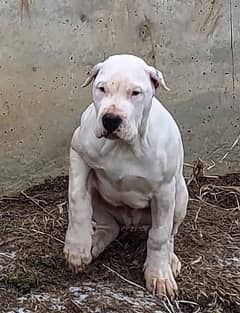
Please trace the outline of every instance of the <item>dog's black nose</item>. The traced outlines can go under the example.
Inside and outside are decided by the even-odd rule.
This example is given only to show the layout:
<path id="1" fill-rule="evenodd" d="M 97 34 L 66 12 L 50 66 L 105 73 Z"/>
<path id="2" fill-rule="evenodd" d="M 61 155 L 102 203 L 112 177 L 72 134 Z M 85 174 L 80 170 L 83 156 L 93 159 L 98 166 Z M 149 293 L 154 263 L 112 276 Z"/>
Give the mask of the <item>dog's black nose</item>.
<path id="1" fill-rule="evenodd" d="M 102 122 L 105 129 L 110 133 L 111 133 L 117 129 L 120 125 L 122 122 L 122 120 L 120 116 L 112 114 L 113 113 L 105 113 L 102 118 Z"/>

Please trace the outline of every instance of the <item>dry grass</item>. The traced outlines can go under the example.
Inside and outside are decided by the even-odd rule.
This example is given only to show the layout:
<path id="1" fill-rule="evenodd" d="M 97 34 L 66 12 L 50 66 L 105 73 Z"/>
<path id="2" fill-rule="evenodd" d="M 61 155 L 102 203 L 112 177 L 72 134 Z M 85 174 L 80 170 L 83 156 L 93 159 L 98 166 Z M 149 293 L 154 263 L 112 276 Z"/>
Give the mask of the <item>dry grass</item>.
<path id="1" fill-rule="evenodd" d="M 0 304 L 1 312 L 16 312 L 12 309 L 23 308 L 33 312 L 144 312 L 155 312 L 159 309 L 163 312 L 211 312 L 228 313 L 239 312 L 240 298 L 240 281 L 239 277 L 240 269 L 240 207 L 240 174 L 236 173 L 221 177 L 204 177 L 202 165 L 200 161 L 194 163 L 193 174 L 189 180 L 189 189 L 191 197 L 187 216 L 176 239 L 176 251 L 182 261 L 183 267 L 181 275 L 178 280 L 180 291 L 179 300 L 172 304 L 166 301 L 164 305 L 155 299 L 144 290 L 142 267 L 146 252 L 146 241 L 147 235 L 144 230 L 132 231 L 123 231 L 119 237 L 83 274 L 73 275 L 66 267 L 62 252 L 64 237 L 67 225 L 67 177 L 60 177 L 53 180 L 48 180 L 42 185 L 33 187 L 11 198 L 5 197 L 0 199 L 1 228 L 0 233 Z"/>

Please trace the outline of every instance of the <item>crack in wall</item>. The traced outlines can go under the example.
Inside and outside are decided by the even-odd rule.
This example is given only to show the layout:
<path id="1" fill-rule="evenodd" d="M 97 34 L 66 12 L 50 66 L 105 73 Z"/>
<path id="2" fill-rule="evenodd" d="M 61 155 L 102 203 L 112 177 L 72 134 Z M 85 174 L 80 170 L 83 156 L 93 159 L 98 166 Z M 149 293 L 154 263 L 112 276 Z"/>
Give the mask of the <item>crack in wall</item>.
<path id="1" fill-rule="evenodd" d="M 149 26 L 149 33 L 151 49 L 151 53 L 152 61 L 151 59 L 153 66 L 156 68 L 157 67 L 156 62 L 156 53 L 154 44 L 152 28 L 152 24 L 149 18 L 145 15 L 144 16 L 146 24 Z"/>
<path id="2" fill-rule="evenodd" d="M 21 8 L 21 20 L 23 20 L 24 14 L 25 12 L 26 14 L 30 19 L 30 8 L 32 4 L 32 0 L 21 0 L 21 4 L 20 2 Z"/>
<path id="3" fill-rule="evenodd" d="M 229 0 L 230 19 L 230 40 L 231 52 L 232 70 L 232 89 L 233 105 L 235 101 L 235 68 L 234 51 L 234 43 L 233 22 L 232 5 L 232 0 Z"/>

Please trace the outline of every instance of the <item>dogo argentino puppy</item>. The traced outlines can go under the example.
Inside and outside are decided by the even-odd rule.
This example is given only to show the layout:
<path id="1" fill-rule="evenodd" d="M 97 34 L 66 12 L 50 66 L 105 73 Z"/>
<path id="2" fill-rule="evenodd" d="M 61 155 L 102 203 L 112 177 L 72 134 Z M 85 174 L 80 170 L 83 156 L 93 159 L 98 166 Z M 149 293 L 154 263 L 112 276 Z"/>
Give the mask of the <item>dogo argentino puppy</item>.
<path id="1" fill-rule="evenodd" d="M 160 85 L 163 89 L 168 90 L 161 72 L 153 67 L 148 65 L 141 59 L 132 55 L 115 55 L 94 66 L 83 86 L 88 86 L 93 80 L 92 91 L 93 102 L 82 115 L 80 126 L 75 130 L 72 140 L 70 151 L 69 193 L 69 223 L 65 240 L 64 254 L 70 267 L 76 272 L 80 271 L 95 258 L 118 236 L 121 225 L 150 225 L 147 243 L 147 255 L 144 267 L 146 286 L 148 290 L 159 297 L 167 295 L 173 298 L 176 294 L 177 290 L 175 279 L 180 270 L 181 264 L 174 252 L 174 239 L 179 227 L 185 216 L 188 199 L 188 194 L 183 175 L 183 164 L 184 152 L 180 132 L 172 116 L 154 96 L 156 90 Z M 94 232 L 91 220 L 95 221 L 96 227 Z"/>

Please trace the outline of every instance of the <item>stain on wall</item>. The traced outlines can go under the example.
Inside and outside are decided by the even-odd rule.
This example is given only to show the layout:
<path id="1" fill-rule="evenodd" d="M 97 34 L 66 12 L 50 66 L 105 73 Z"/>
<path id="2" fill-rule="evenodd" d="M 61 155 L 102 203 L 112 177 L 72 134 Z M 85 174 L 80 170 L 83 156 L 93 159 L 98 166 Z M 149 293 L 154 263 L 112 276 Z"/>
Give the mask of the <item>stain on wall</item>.
<path id="1" fill-rule="evenodd" d="M 23 1 L 25 5 L 21 9 L 21 1 L 7 0 L 0 3 L 0 17 L 1 23 L 0 40 L 1 44 L 0 57 L 0 193 L 6 193 L 22 189 L 28 185 L 42 181 L 45 177 L 66 174 L 68 170 L 68 150 L 72 134 L 79 121 L 81 113 L 90 101 L 90 89 L 81 89 L 80 85 L 84 80 L 88 71 L 94 64 L 115 53 L 133 53 L 139 55 L 162 71 L 171 89 L 169 93 L 159 92 L 158 96 L 174 116 L 180 127 L 183 136 L 187 163 L 200 156 L 209 165 L 215 162 L 214 171 L 232 171 L 239 168 L 239 144 L 236 144 L 227 157 L 221 162 L 222 156 L 229 150 L 240 131 L 239 77 L 240 67 L 240 27 L 238 22 L 240 14 L 240 6 L 237 0 L 223 1 L 219 0 L 183 1 L 171 0 L 129 1 L 107 0 L 103 1 L 67 0 L 59 2 L 52 0 L 32 0 L 29 19 L 27 1 Z"/>

